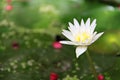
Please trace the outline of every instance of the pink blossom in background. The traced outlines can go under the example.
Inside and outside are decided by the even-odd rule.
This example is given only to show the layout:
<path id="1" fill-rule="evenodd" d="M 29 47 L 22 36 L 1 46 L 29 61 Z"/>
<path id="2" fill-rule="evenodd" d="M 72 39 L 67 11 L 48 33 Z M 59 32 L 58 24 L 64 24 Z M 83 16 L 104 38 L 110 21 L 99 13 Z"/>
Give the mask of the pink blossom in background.
<path id="1" fill-rule="evenodd" d="M 14 49 L 18 49 L 19 48 L 19 44 L 17 42 L 13 42 L 12 45 L 13 50 Z"/>
<path id="2" fill-rule="evenodd" d="M 11 5 L 7 5 L 5 9 L 8 11 L 11 11 L 13 8 L 13 6 Z"/>
<path id="3" fill-rule="evenodd" d="M 12 0 L 6 0 L 8 4 L 12 2 Z"/>
<path id="4" fill-rule="evenodd" d="M 104 80 L 104 76 L 101 74 L 98 75 L 98 80 Z"/>

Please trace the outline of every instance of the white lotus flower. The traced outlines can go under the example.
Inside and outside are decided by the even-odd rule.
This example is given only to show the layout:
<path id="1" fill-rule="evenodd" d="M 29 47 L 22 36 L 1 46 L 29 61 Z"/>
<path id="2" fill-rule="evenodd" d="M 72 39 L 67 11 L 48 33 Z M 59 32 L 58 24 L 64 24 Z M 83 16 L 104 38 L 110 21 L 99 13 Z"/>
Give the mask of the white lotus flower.
<path id="1" fill-rule="evenodd" d="M 97 40 L 104 32 L 98 33 L 97 35 L 97 32 L 94 32 L 96 25 L 96 20 L 95 18 L 91 24 L 90 23 L 90 18 L 88 18 L 85 24 L 82 18 L 81 23 L 80 25 L 76 19 L 72 20 L 74 21 L 74 24 L 73 24 L 69 22 L 69 27 L 67 28 L 71 31 L 65 30 L 63 30 L 62 34 L 70 40 L 71 41 L 60 41 L 60 43 L 65 44 L 72 45 L 76 45 L 77 46 L 76 51 L 76 56 L 77 58 L 86 51 L 88 46 Z"/>

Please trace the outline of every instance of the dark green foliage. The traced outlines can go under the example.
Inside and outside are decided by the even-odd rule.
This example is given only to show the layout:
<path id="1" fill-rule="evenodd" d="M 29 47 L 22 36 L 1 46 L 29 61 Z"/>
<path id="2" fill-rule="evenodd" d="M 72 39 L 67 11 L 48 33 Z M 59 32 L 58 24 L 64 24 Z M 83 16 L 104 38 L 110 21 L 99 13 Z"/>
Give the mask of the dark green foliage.
<path id="1" fill-rule="evenodd" d="M 91 55 L 97 69 L 98 73 L 102 73 L 105 77 L 105 80 L 119 80 L 120 68 L 119 56 L 120 41 L 119 43 L 120 37 L 119 38 L 120 32 L 120 28 L 119 24 L 120 18 L 119 13 L 120 15 L 120 9 L 111 5 L 106 5 L 101 3 L 100 4 L 98 0 L 92 3 L 87 0 L 31 0 L 14 0 L 12 1 L 13 9 L 12 11 L 5 11 L 4 7 L 7 5 L 5 1 L 6 0 L 1 0 L 0 3 L 0 80 L 49 80 L 49 76 L 51 72 L 54 72 L 58 74 L 59 78 L 59 80 L 67 79 L 82 80 L 94 80 L 94 78 L 90 70 L 90 67 L 85 54 L 81 55 L 77 60 L 75 53 L 75 46 L 71 46 L 65 45 L 60 49 L 55 49 L 52 45 L 55 40 L 55 36 L 59 34 L 63 38 L 64 38 L 61 33 L 62 29 L 68 27 L 68 22 L 73 22 L 73 18 L 76 18 L 80 22 L 81 19 L 84 19 L 86 21 L 88 17 L 90 17 L 92 22 L 93 19 L 97 19 L 97 25 L 96 29 L 98 32 L 101 31 L 105 32 L 103 36 L 97 41 L 89 47 L 90 55 Z M 17 43 L 17 48 L 13 45 Z"/>

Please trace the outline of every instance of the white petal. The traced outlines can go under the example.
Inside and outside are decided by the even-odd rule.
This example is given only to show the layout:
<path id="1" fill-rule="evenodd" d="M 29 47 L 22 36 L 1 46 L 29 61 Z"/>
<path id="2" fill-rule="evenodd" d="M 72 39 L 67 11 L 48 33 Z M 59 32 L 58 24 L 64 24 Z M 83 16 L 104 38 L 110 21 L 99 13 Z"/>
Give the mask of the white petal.
<path id="1" fill-rule="evenodd" d="M 71 26 L 67 28 L 72 32 L 73 36 L 74 36 L 79 32 L 80 28 L 78 25 L 76 28 L 76 26 L 69 22 L 69 26 Z"/>
<path id="2" fill-rule="evenodd" d="M 76 49 L 76 56 L 77 58 L 87 50 L 87 46 L 78 46 Z"/>
<path id="3" fill-rule="evenodd" d="M 81 25 L 80 29 L 80 33 L 81 33 L 85 32 L 87 28 L 84 26 L 86 26 L 82 18 L 81 23 L 80 27 Z"/>
<path id="4" fill-rule="evenodd" d="M 96 25 L 97 24 L 95 24 L 91 26 L 91 33 L 93 33 L 95 29 Z"/>
<path id="5" fill-rule="evenodd" d="M 70 31 L 66 30 L 63 30 L 62 34 L 66 37 L 72 41 L 73 41 L 74 38 L 73 37 Z"/>
<path id="6" fill-rule="evenodd" d="M 73 42 L 69 41 L 60 41 L 61 44 L 65 44 L 72 45 L 77 45 Z"/>
<path id="7" fill-rule="evenodd" d="M 74 25 L 73 24 L 69 22 L 68 25 L 69 23 L 70 28 L 74 28 Z"/>
<path id="8" fill-rule="evenodd" d="M 93 37 L 93 39 L 91 43 L 95 42 L 104 32 L 102 32 L 97 34 Z"/>
<path id="9" fill-rule="evenodd" d="M 95 18 L 91 25 L 91 33 L 93 33 L 95 29 L 96 25 L 96 20 Z"/>
<path id="10" fill-rule="evenodd" d="M 90 38 L 94 39 L 95 35 L 96 37 L 97 32 L 96 30 L 93 34 L 92 32 L 92 37 Z"/>
<path id="11" fill-rule="evenodd" d="M 90 18 L 88 18 L 86 22 L 86 28 L 90 27 Z"/>
<path id="12" fill-rule="evenodd" d="M 74 18 L 74 24 L 77 29 L 80 27 L 80 26 L 77 20 Z"/>
<path id="13" fill-rule="evenodd" d="M 91 33 L 90 21 L 90 18 L 88 18 L 85 25 L 86 30 L 85 28 L 86 32 Z"/>
<path id="14" fill-rule="evenodd" d="M 95 24 L 96 24 L 96 20 L 95 18 L 91 24 L 91 26 Z"/>
<path id="15" fill-rule="evenodd" d="M 60 41 L 61 44 L 65 44 L 78 46 L 87 46 L 91 44 L 80 43 L 78 42 L 68 41 Z"/>
<path id="16" fill-rule="evenodd" d="M 78 34 L 78 29 L 71 23 L 69 21 L 69 26 L 71 26 L 67 28 L 73 33 L 71 34 L 75 35 L 77 32 Z"/>
<path id="17" fill-rule="evenodd" d="M 76 29 L 74 25 L 73 24 L 69 22 L 69 27 L 68 28 L 72 33 L 72 34 L 76 33 Z"/>
<path id="18" fill-rule="evenodd" d="M 83 19 L 81 21 L 81 27 L 84 27 L 85 25 Z"/>

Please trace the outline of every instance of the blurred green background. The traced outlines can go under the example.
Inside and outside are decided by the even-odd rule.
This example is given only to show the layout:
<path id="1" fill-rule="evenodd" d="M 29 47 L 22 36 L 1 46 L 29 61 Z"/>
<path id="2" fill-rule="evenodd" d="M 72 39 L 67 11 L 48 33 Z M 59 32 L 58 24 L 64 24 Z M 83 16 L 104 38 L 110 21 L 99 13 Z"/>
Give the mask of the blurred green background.
<path id="1" fill-rule="evenodd" d="M 81 55 L 78 59 L 76 59 L 75 54 L 75 48 L 74 46 L 62 45 L 62 48 L 58 49 L 54 48 L 53 44 L 56 40 L 56 36 L 60 36 L 58 37 L 64 39 L 66 38 L 61 34 L 62 29 L 67 29 L 68 25 L 68 22 L 73 22 L 73 18 L 75 18 L 80 22 L 81 19 L 87 20 L 87 18 L 91 18 L 91 22 L 93 19 L 97 19 L 97 25 L 96 30 L 99 32 L 104 32 L 104 35 L 102 37 L 89 47 L 89 50 L 94 61 L 97 72 L 104 75 L 105 79 L 106 80 L 119 80 L 120 68 L 120 12 L 120 1 L 118 0 L 11 0 L 11 2 L 7 2 L 7 0 L 0 0 L 0 80 L 49 80 L 50 76 L 52 72 L 56 73 L 59 77 L 58 76 L 58 80 L 94 80 L 93 76 L 90 71 L 88 61 L 86 60 L 86 56 L 85 54 Z M 9 10 L 8 11 L 5 7 L 9 5 L 13 7 Z"/>

